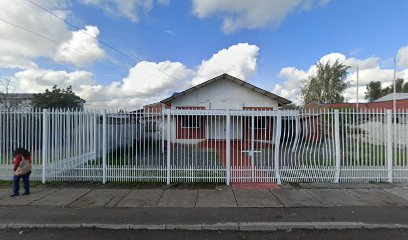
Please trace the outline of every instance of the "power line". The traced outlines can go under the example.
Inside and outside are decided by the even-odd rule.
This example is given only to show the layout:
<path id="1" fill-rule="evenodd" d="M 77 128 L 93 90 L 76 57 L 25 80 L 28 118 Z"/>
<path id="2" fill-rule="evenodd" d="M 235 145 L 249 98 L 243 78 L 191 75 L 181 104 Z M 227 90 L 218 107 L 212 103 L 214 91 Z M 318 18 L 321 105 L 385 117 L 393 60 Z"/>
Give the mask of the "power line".
<path id="1" fill-rule="evenodd" d="M 38 33 L 26 28 L 10 22 L 6 20 L 0 18 L 0 21 L 5 23 L 18 29 L 23 30 L 37 36 L 38 37 L 42 38 L 54 43 L 54 44 L 58 45 L 61 44 L 57 41 L 48 37 Z M 128 70 L 129 67 L 120 65 L 116 63 L 106 60 L 104 60 L 102 59 L 103 62 L 117 66 L 118 66 L 126 70 Z M 85 52 L 75 48 L 70 47 L 66 47 L 81 53 L 86 55 L 89 54 Z"/>
<path id="2" fill-rule="evenodd" d="M 85 31 L 80 28 L 72 23 L 57 15 L 48 9 L 38 4 L 31 0 L 26 0 L 42 10 L 50 14 L 60 20 L 64 22 L 77 30 L 97 40 L 104 45 L 115 51 L 120 54 L 130 59 L 136 60 L 140 62 L 141 61 L 145 61 L 149 66 L 158 71 L 161 72 L 174 79 L 180 81 L 178 78 L 158 68 L 141 58 L 136 56 L 131 56 L 116 48 L 112 46 L 106 42 L 100 39 L 98 39 L 92 35 Z"/>

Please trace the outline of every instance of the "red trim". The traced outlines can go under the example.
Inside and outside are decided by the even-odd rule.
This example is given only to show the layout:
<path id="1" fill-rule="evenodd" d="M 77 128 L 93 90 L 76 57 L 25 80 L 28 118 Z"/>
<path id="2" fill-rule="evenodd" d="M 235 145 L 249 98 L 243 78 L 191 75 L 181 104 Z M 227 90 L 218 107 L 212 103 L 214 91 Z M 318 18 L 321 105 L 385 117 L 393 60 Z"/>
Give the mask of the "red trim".
<path id="1" fill-rule="evenodd" d="M 243 110 L 249 110 L 264 111 L 269 111 L 274 109 L 271 107 L 243 107 Z"/>
<path id="2" fill-rule="evenodd" d="M 176 107 L 176 109 L 187 110 L 205 110 L 205 107 L 199 106 L 179 106 L 181 107 Z"/>

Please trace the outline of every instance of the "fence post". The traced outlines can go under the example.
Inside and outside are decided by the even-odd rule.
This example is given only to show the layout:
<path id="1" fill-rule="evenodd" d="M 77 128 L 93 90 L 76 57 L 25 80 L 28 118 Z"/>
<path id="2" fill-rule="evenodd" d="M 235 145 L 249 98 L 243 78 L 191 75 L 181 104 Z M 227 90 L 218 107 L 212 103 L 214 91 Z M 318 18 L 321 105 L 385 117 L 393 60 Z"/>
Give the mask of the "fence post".
<path id="1" fill-rule="evenodd" d="M 393 172 L 392 174 L 393 168 L 392 170 L 393 164 L 393 148 L 392 125 L 392 112 L 391 110 L 387 110 L 387 158 L 388 182 L 391 183 L 393 182 Z"/>
<path id="2" fill-rule="evenodd" d="M 94 119 L 93 122 L 93 133 L 94 155 L 94 159 L 97 159 L 99 154 L 98 155 L 98 151 L 101 151 L 98 148 L 98 143 L 97 145 L 98 140 L 97 136 L 98 132 L 98 116 L 96 112 L 93 112 Z"/>
<path id="3" fill-rule="evenodd" d="M 46 183 L 47 175 L 46 177 L 47 172 L 48 162 L 48 118 L 49 114 L 48 113 L 48 109 L 43 109 L 43 136 L 42 141 L 43 139 L 42 154 L 42 183 L 44 184 Z"/>
<path id="4" fill-rule="evenodd" d="M 254 111 L 252 111 L 251 114 L 252 114 L 251 119 L 251 155 L 250 153 L 251 159 L 251 178 L 252 182 L 254 182 L 255 168 L 254 150 L 255 140 L 255 133 L 254 135 L 255 127 L 255 122 Z"/>
<path id="5" fill-rule="evenodd" d="M 274 165 L 275 169 L 275 173 L 278 185 L 279 184 L 281 184 L 281 180 L 279 167 L 280 147 L 281 129 L 281 111 L 277 111 L 276 119 L 276 123 L 275 142 L 275 154 L 274 159 L 275 157 Z"/>
<path id="6" fill-rule="evenodd" d="M 105 184 L 107 179 L 107 115 L 106 110 L 104 110 L 103 115 L 103 119 L 102 130 L 103 128 L 102 137 L 102 155 L 103 173 L 103 184 Z"/>
<path id="7" fill-rule="evenodd" d="M 229 185 L 230 183 L 231 164 L 230 153 L 231 146 L 230 127 L 230 117 L 231 117 L 229 108 L 228 110 L 227 108 L 226 119 L 226 185 Z"/>
<path id="8" fill-rule="evenodd" d="M 170 164 L 171 149 L 170 145 L 171 137 L 171 112 L 169 108 L 167 111 L 167 147 L 167 185 L 170 185 L 170 173 L 171 175 L 170 169 L 171 165 Z"/>
<path id="9" fill-rule="evenodd" d="M 335 120 L 334 118 L 335 124 L 334 122 L 335 138 L 335 154 L 336 170 L 335 174 L 334 183 L 339 183 L 340 173 L 340 165 L 341 167 L 340 160 L 341 156 L 340 155 L 340 141 L 339 122 L 339 110 L 337 109 L 336 108 L 334 114 Z"/>

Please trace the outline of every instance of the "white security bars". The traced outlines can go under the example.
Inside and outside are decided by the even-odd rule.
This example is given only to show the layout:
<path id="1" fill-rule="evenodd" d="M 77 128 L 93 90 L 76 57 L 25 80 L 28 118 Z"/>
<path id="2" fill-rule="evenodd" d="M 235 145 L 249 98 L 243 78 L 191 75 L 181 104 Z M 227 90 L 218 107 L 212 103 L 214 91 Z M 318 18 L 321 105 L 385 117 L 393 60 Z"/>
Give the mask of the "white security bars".
<path id="1" fill-rule="evenodd" d="M 103 182 L 122 181 L 189 182 L 278 182 L 403 182 L 408 180 L 408 119 L 406 110 L 401 110 L 394 114 L 388 110 L 335 110 L 331 109 L 307 110 L 287 110 L 277 111 L 256 109 L 248 110 L 163 109 L 151 107 L 136 111 L 77 111 L 49 110 L 0 111 L 0 180 L 10 180 L 12 176 L 12 151 L 18 147 L 25 147 L 32 153 L 33 165 L 32 178 L 44 181 L 99 181 Z"/>

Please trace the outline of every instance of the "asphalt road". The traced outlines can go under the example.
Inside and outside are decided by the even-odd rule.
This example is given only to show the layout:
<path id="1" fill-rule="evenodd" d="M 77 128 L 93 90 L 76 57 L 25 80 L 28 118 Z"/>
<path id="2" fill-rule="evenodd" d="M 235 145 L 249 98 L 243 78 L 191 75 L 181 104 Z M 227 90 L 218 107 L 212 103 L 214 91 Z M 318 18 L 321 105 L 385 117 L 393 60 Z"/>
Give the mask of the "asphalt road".
<path id="1" fill-rule="evenodd" d="M 362 230 L 334 231 L 320 230 L 308 231 L 304 230 L 288 231 L 266 232 L 238 232 L 216 231 L 152 231 L 118 230 L 86 229 L 64 230 L 66 229 L 54 229 L 50 230 L 44 229 L 39 229 L 35 230 L 10 230 L 0 231 L 0 240 L 19 240 L 23 239 L 32 240 L 45 240 L 49 239 L 56 240 L 71 240 L 69 239 L 84 240 L 90 239 L 107 240 L 124 239 L 128 240 L 132 239 L 161 240 L 172 240 L 191 239 L 195 240 L 208 239 L 214 240 L 219 239 L 227 240 L 238 239 L 272 239 L 276 240 L 281 239 L 293 240 L 298 239 L 309 239 L 307 240 L 320 239 L 340 240 L 349 239 L 363 239 L 378 240 L 383 239 L 390 240 L 408 239 L 408 230 Z"/>
<path id="2" fill-rule="evenodd" d="M 51 223 L 56 224 L 70 223 L 69 224 L 93 223 L 116 224 L 200 224 L 205 223 L 209 224 L 221 222 L 328 222 L 356 222 L 397 224 L 408 224 L 408 208 L 386 207 L 352 207 L 330 208 L 122 208 L 118 209 L 108 208 L 68 208 L 28 206 L 24 207 L 10 206 L 0 207 L 0 223 L 20 223 L 43 224 Z"/>

